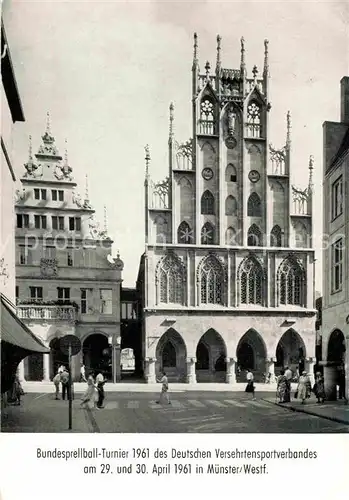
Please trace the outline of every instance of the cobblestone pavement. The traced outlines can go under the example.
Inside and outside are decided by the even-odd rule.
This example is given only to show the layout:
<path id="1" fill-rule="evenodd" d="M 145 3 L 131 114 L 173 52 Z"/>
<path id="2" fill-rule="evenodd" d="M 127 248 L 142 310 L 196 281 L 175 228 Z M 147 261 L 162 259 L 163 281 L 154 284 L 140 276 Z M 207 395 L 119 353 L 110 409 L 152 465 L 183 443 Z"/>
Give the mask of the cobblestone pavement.
<path id="1" fill-rule="evenodd" d="M 144 393 L 107 393 L 104 410 L 91 409 L 83 410 L 79 408 L 80 401 L 77 397 L 73 403 L 73 432 L 98 432 L 103 433 L 114 432 L 133 433 L 137 432 L 148 433 L 283 433 L 349 433 L 349 426 L 304 413 L 294 412 L 266 401 L 268 394 L 260 393 L 255 401 L 243 393 L 228 393 L 220 392 L 209 393 L 185 392 L 170 393 L 172 405 L 156 405 L 158 394 Z M 66 432 L 68 425 L 68 403 L 54 400 L 51 394 L 26 394 L 21 407 L 9 407 L 4 410 L 2 417 L 2 432 Z"/>

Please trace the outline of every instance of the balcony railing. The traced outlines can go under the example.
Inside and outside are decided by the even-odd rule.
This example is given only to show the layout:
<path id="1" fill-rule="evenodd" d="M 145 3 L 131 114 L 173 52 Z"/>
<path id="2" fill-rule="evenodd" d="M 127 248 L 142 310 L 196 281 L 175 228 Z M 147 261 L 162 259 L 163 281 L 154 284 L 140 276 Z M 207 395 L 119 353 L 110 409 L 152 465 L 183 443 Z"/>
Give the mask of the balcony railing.
<path id="1" fill-rule="evenodd" d="M 76 321 L 77 317 L 77 312 L 75 307 L 71 305 L 64 306 L 64 305 L 31 305 L 21 305 L 17 306 L 17 314 L 19 318 L 23 320 L 40 321 L 44 320 L 49 321 L 67 321 L 72 322 Z"/>

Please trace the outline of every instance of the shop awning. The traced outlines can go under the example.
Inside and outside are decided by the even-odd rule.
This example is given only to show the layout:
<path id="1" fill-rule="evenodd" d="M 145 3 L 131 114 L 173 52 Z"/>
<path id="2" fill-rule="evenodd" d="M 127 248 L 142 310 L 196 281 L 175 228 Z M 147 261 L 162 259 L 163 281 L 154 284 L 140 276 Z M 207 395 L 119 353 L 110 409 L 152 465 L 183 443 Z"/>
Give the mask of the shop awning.
<path id="1" fill-rule="evenodd" d="M 25 350 L 40 353 L 49 353 L 50 351 L 31 331 L 17 316 L 13 307 L 11 307 L 11 303 L 1 294 L 0 325 L 0 338 L 2 342 L 7 342 L 7 343 Z"/>

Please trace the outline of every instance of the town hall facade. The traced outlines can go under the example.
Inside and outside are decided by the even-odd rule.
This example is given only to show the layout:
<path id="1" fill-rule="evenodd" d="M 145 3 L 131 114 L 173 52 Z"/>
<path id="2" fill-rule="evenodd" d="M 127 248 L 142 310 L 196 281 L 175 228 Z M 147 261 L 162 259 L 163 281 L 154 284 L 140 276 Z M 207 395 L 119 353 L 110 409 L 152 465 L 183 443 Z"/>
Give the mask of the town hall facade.
<path id="1" fill-rule="evenodd" d="M 142 296 L 143 360 L 145 377 L 148 383 L 153 383 L 163 368 L 173 382 L 227 382 L 245 381 L 245 370 L 251 369 L 260 382 L 268 372 L 272 375 L 286 365 L 294 369 L 306 369 L 312 376 L 315 356 L 314 251 L 312 241 L 313 189 L 313 158 L 309 162 L 309 185 L 302 191 L 291 184 L 291 124 L 288 112 L 285 129 L 286 143 L 280 150 L 270 146 L 269 127 L 270 106 L 269 83 L 268 40 L 264 42 L 264 68 L 261 77 L 255 65 L 250 78 L 247 74 L 245 55 L 245 43 L 242 38 L 240 69 L 225 69 L 221 62 L 221 38 L 217 36 L 217 53 L 216 68 L 212 71 L 207 61 L 204 73 L 200 72 L 198 57 L 198 40 L 195 33 L 192 73 L 193 138 L 183 144 L 177 144 L 173 133 L 174 105 L 170 106 L 169 155 L 169 175 L 163 182 L 152 182 L 149 173 L 151 166 L 150 148 L 146 148 L 145 209 L 146 247 L 140 263 L 138 286 Z"/>

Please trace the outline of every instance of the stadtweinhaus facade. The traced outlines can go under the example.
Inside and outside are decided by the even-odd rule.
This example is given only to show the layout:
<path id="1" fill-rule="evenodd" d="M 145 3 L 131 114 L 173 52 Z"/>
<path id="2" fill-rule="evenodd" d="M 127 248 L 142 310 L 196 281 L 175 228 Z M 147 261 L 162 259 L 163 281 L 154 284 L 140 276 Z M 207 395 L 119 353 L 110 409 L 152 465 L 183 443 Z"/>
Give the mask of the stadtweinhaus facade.
<path id="1" fill-rule="evenodd" d="M 302 191 L 291 185 L 292 166 L 291 155 L 290 114 L 287 115 L 286 144 L 278 150 L 270 146 L 269 127 L 270 112 L 268 42 L 264 44 L 264 67 L 261 77 L 255 65 L 251 76 L 247 75 L 244 39 L 241 40 L 241 60 L 239 69 L 225 69 L 221 61 L 221 39 L 217 36 L 217 62 L 214 71 L 207 62 L 203 73 L 199 69 L 197 36 L 195 34 L 192 73 L 192 94 L 193 138 L 183 144 L 177 144 L 173 131 L 174 107 L 170 105 L 169 172 L 164 182 L 154 183 L 149 177 L 150 153 L 146 147 L 145 208 L 146 244 L 140 267 L 138 286 L 142 291 L 143 355 L 146 381 L 153 382 L 163 367 L 171 380 L 190 382 L 217 381 L 232 383 L 246 378 L 241 374 L 248 368 L 253 370 L 258 381 L 286 364 L 295 369 L 304 367 L 312 374 L 315 357 L 314 251 L 312 245 L 313 184 L 312 180 L 313 158 L 309 163 L 309 186 Z"/>

